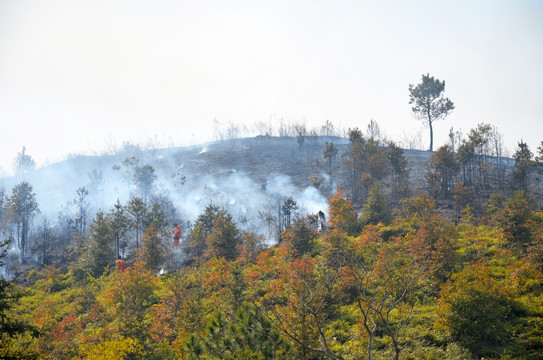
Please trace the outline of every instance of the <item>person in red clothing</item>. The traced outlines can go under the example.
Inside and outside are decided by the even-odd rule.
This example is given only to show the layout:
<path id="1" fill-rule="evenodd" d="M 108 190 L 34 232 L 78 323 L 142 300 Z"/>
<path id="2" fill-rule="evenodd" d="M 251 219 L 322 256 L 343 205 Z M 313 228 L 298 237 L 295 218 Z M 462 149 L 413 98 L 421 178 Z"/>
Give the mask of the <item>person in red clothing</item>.
<path id="1" fill-rule="evenodd" d="M 121 259 L 119 259 L 115 261 L 117 268 L 118 271 L 122 273 L 126 270 L 126 266 L 123 260 Z"/>
<path id="2" fill-rule="evenodd" d="M 179 247 L 180 245 L 180 241 L 182 233 L 181 230 L 181 226 L 176 223 L 174 223 L 174 232 L 173 237 L 176 247 Z"/>

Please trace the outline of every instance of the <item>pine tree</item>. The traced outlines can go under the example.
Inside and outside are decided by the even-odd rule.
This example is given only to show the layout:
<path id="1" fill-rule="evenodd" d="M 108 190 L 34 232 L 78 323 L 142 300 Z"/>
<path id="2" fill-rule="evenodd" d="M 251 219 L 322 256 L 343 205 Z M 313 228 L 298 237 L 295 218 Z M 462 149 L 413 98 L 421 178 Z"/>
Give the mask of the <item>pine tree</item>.
<path id="1" fill-rule="evenodd" d="M 299 218 L 300 219 L 295 219 L 293 224 L 282 234 L 283 243 L 287 244 L 291 246 L 295 257 L 299 257 L 306 253 L 310 252 L 313 247 L 313 241 L 317 236 L 316 231 L 312 229 L 308 222 L 306 218 L 303 219 Z"/>
<path id="2" fill-rule="evenodd" d="M 28 236 L 32 219 L 35 214 L 39 212 L 38 205 L 32 186 L 26 181 L 24 181 L 14 187 L 12 191 L 12 195 L 7 199 L 7 209 L 10 215 L 11 221 L 16 226 L 17 244 L 21 253 L 21 258 L 23 262 L 26 261 L 26 251 L 28 247 Z"/>
<path id="3" fill-rule="evenodd" d="M 532 159 L 533 155 L 527 144 L 522 141 L 520 141 L 516 152 L 514 156 L 515 162 L 515 167 L 512 174 L 515 186 L 519 190 L 528 191 L 530 181 L 530 177 L 533 171 L 535 163 Z"/>
<path id="4" fill-rule="evenodd" d="M 232 215 L 222 210 L 215 218 L 213 227 L 211 233 L 207 238 L 207 256 L 210 257 L 224 258 L 227 260 L 233 260 L 237 258 L 239 251 L 238 247 L 241 243 L 241 238 L 240 233 L 236 225 L 232 219 Z"/>
<path id="5" fill-rule="evenodd" d="M 409 85 L 410 99 L 409 104 L 415 104 L 412 108 L 413 113 L 418 117 L 423 120 L 425 124 L 429 127 L 430 133 L 430 145 L 429 150 L 433 152 L 433 125 L 434 121 L 445 118 L 455 107 L 452 101 L 442 95 L 445 88 L 445 82 L 428 75 L 422 75 L 422 82 L 416 86 L 412 84 Z"/>
<path id="6" fill-rule="evenodd" d="M 110 223 L 103 212 L 98 212 L 90 225 L 90 237 L 84 247 L 84 252 L 79 261 L 79 267 L 83 270 L 87 272 L 92 276 L 96 278 L 102 275 L 105 269 L 113 265 L 116 256 L 114 248 L 115 236 Z"/>
<path id="7" fill-rule="evenodd" d="M 392 219 L 392 215 L 389 207 L 387 203 L 387 199 L 382 186 L 379 182 L 375 182 L 372 186 L 369 191 L 369 195 L 367 200 L 362 210 L 361 223 L 365 225 L 382 223 L 389 223 Z"/>
<path id="8" fill-rule="evenodd" d="M 121 249 L 124 248 L 123 243 L 125 235 L 128 230 L 129 226 L 129 220 L 124 208 L 120 202 L 118 198 L 117 201 L 112 209 L 110 209 L 110 213 L 108 215 L 109 220 L 115 240 L 115 251 L 117 259 L 121 259 Z"/>
<path id="9" fill-rule="evenodd" d="M 135 230 L 135 238 L 136 248 L 139 248 L 139 237 L 140 233 L 144 231 L 144 222 L 146 215 L 148 211 L 148 207 L 141 197 L 133 197 L 130 201 L 126 208 L 131 220 L 130 227 Z"/>
<path id="10" fill-rule="evenodd" d="M 219 208 L 212 204 L 208 204 L 202 214 L 197 219 L 191 232 L 190 233 L 187 246 L 187 256 L 191 262 L 202 257 L 207 248 L 206 238 L 210 235 L 214 225 L 215 219 L 219 212 Z"/>
<path id="11" fill-rule="evenodd" d="M 141 261 L 145 263 L 147 268 L 155 272 L 157 272 L 160 268 L 164 262 L 165 258 L 165 252 L 166 250 L 162 241 L 160 237 L 158 228 L 152 225 L 146 229 L 144 235 L 142 238 L 142 245 L 138 252 L 138 257 Z"/>
<path id="12" fill-rule="evenodd" d="M 332 182 L 332 177 L 333 163 L 335 160 L 338 150 L 336 146 L 331 141 L 330 143 L 326 142 L 322 151 L 322 159 L 327 163 L 328 171 L 330 178 L 331 184 Z"/>

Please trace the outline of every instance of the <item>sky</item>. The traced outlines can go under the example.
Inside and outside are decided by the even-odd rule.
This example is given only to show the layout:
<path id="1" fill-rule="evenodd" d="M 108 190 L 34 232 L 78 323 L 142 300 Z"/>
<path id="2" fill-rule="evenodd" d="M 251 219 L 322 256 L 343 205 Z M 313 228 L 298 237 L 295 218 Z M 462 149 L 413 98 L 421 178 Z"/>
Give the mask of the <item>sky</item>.
<path id="1" fill-rule="evenodd" d="M 114 149 L 124 142 L 187 145 L 213 140 L 217 128 L 229 124 L 251 128 L 255 123 L 279 121 L 304 123 L 308 128 L 317 127 L 328 121 L 344 129 L 356 127 L 364 129 L 372 118 L 388 138 L 400 142 L 420 135 L 423 149 L 429 145 L 428 130 L 411 114 L 408 86 L 420 82 L 422 74 L 428 74 L 446 82 L 445 93 L 457 106 L 450 116 L 434 124 L 434 149 L 445 143 L 451 127 L 464 133 L 482 123 L 493 124 L 503 134 L 506 146 L 512 154 L 521 138 L 535 151 L 543 139 L 543 0 L 376 1 L 322 0 L 220 0 L 206 1 L 161 0 L 151 1 L 129 0 L 50 0 L 46 1 L 0 0 L 0 175 L 13 172 L 13 159 L 24 145 L 39 166 L 62 160 L 71 154 L 93 154 Z"/>

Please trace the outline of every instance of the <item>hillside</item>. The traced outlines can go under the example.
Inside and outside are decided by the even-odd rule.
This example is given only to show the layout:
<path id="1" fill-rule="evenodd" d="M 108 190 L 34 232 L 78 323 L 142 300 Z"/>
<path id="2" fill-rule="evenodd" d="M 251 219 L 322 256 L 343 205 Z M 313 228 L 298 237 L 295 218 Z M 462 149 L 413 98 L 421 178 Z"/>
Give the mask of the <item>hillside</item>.
<path id="1" fill-rule="evenodd" d="M 477 213 L 475 208 L 459 220 L 460 196 L 442 196 L 449 188 L 438 187 L 437 203 L 417 190 L 435 191 L 425 179 L 432 179 L 455 154 L 445 148 L 436 152 L 406 151 L 407 159 L 400 157 L 409 170 L 409 187 L 399 211 L 390 213 L 385 196 L 395 205 L 392 153 L 403 151 L 369 141 L 361 148 L 365 167 L 359 174 L 366 201 L 356 207 L 330 184 L 348 184 L 348 156 L 358 156 L 347 139 L 327 137 L 307 138 L 301 147 L 294 137 L 256 137 L 183 148 L 125 151 L 115 155 L 78 157 L 2 181 L 8 191 L 1 209 L 2 228 L 0 250 L 13 238 L 10 252 L 0 251 L 0 300 L 9 299 L 0 311 L 0 328 L 10 330 L 1 338 L 0 358 L 125 359 L 358 359 L 362 358 L 457 359 L 541 359 L 543 344 L 543 270 L 543 216 L 528 193 L 519 191 L 509 198 L 493 197 L 491 211 Z M 14 215 L 17 209 L 9 188 L 28 189 L 30 182 L 41 212 L 31 224 Z M 473 173 L 462 201 L 478 206 L 495 187 L 497 178 L 487 175 L 488 188 L 477 188 L 479 179 Z M 336 145 L 332 182 L 325 173 L 330 164 L 320 160 L 327 141 Z M 511 186 L 511 160 L 502 159 L 508 180 L 504 184 Z M 182 233 L 172 239 L 173 222 L 183 225 Z M 322 178 L 318 188 L 309 184 L 311 174 Z M 26 192 L 19 204 L 32 205 L 32 196 Z M 306 215 L 326 212 L 327 220 L 319 224 L 320 217 Z M 380 194 L 372 175 L 386 185 Z M 456 181 L 464 174 L 455 173 L 448 181 Z M 18 285 L 3 278 L 19 279 Z M 475 163 L 468 171 L 479 169 Z"/>
<path id="2" fill-rule="evenodd" d="M 315 159 L 321 159 L 323 146 L 327 142 L 333 142 L 339 150 L 333 167 L 337 169 L 341 162 L 341 156 L 348 148 L 348 139 L 336 137 L 307 137 L 301 148 L 294 137 L 279 137 L 259 136 L 259 137 L 213 142 L 195 146 L 163 149 L 141 150 L 134 148 L 125 150 L 113 155 L 91 156 L 78 156 L 20 175 L 1 179 L 0 183 L 8 194 L 11 188 L 25 179 L 33 186 L 43 213 L 55 213 L 60 207 L 73 200 L 77 189 L 84 186 L 88 189 L 95 208 L 107 209 L 119 198 L 122 202 L 130 197 L 130 186 L 124 181 L 122 171 L 113 171 L 113 165 L 121 165 L 125 158 L 133 156 L 138 158 L 140 164 L 150 164 L 156 171 L 158 188 L 172 195 L 183 190 L 173 188 L 170 178 L 174 172 L 182 173 L 186 178 L 183 192 L 198 191 L 205 185 L 221 188 L 227 178 L 237 175 L 253 182 L 256 187 L 265 190 L 271 178 L 278 176 L 286 176 L 291 184 L 299 191 L 310 185 L 309 178 L 310 174 L 318 174 L 324 181 L 327 177 L 324 167 L 315 165 Z M 412 177 L 412 185 L 416 188 L 420 188 L 421 181 L 416 180 L 421 176 L 423 167 L 429 156 L 428 152 L 411 150 L 406 152 L 411 159 Z M 322 185 L 321 190 L 325 196 L 330 195 L 330 187 Z"/>
<path id="3" fill-rule="evenodd" d="M 121 163 L 126 157 L 135 156 L 140 159 L 140 163 L 150 163 L 159 174 L 166 175 L 178 168 L 183 169 L 183 173 L 190 179 L 195 179 L 206 175 L 219 176 L 236 172 L 243 172 L 260 185 L 264 185 L 268 177 L 273 174 L 283 174 L 291 177 L 297 186 L 304 186 L 308 184 L 306 175 L 311 174 L 313 159 L 322 157 L 322 148 L 326 141 L 335 143 L 342 154 L 348 146 L 348 139 L 336 137 L 308 137 L 301 150 L 293 137 L 277 137 L 259 136 L 259 137 L 213 142 L 194 146 L 162 149 L 142 150 L 132 148 L 113 155 L 91 156 L 77 156 L 36 170 L 24 175 L 0 179 L 7 189 L 24 178 L 39 187 L 43 186 L 54 193 L 61 188 L 65 190 L 81 186 L 90 181 L 89 176 L 94 170 L 103 172 L 104 177 L 114 180 L 116 176 L 112 171 L 112 166 Z M 47 184 L 41 184 L 46 177 Z"/>
<path id="4" fill-rule="evenodd" d="M 135 190 L 122 163 L 127 158 L 136 156 L 140 165 L 149 164 L 154 168 L 156 176 L 155 194 L 169 199 L 179 211 L 173 217 L 194 220 L 209 202 L 221 202 L 228 205 L 235 215 L 251 213 L 270 206 L 278 196 L 292 196 L 301 203 L 304 211 L 310 212 L 325 211 L 327 198 L 334 193 L 337 185 L 345 186 L 341 157 L 349 148 L 349 140 L 342 137 L 308 136 L 300 146 L 296 137 L 257 136 L 259 137 L 220 141 L 185 147 L 144 150 L 129 146 L 115 154 L 96 156 L 78 156 L 20 175 L 1 179 L 0 184 L 8 195 L 13 186 L 26 179 L 31 184 L 36 195 L 42 214 L 54 220 L 60 211 L 73 205 L 77 189 L 84 187 L 89 191 L 88 201 L 94 211 L 110 209 L 118 198 L 122 202 L 128 201 Z M 428 188 L 425 178 L 430 151 L 404 150 L 409 162 L 407 167 L 409 171 L 409 194 L 415 194 Z M 318 164 L 315 160 L 322 160 L 322 151 L 326 142 L 334 143 L 338 150 L 333 165 L 333 178 L 331 183 L 324 163 Z M 309 177 L 316 174 L 322 181 L 318 191 L 314 189 L 306 193 L 311 184 Z M 174 175 L 184 175 L 186 181 L 182 187 L 175 183 Z M 453 206 L 446 201 L 439 205 L 446 214 Z M 503 159 L 509 174 L 514 164 L 511 159 Z M 536 199 L 540 197 L 535 190 Z"/>

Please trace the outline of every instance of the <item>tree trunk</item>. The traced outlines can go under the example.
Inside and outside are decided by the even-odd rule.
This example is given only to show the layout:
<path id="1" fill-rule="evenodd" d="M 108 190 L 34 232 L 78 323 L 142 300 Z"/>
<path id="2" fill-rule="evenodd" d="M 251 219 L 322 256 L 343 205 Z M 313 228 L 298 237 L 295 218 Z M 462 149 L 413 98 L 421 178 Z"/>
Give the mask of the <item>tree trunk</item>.
<path id="1" fill-rule="evenodd" d="M 23 263 L 26 263 L 26 250 L 27 246 L 28 228 L 28 223 L 26 219 L 23 219 L 22 223 L 21 236 L 21 259 Z"/>
<path id="2" fill-rule="evenodd" d="M 120 238 L 118 234 L 116 234 L 115 239 L 115 246 L 116 258 L 119 259 L 120 259 L 120 243 L 119 238 Z"/>
<path id="3" fill-rule="evenodd" d="M 369 335 L 367 349 L 368 356 L 368 360 L 372 360 L 372 354 L 371 350 L 372 348 L 373 334 L 374 333 L 370 332 L 367 334 Z"/>
<path id="4" fill-rule="evenodd" d="M 430 114 L 428 114 L 428 121 L 430 133 L 430 147 L 429 149 L 431 153 L 433 150 L 433 133 L 432 120 Z"/>

